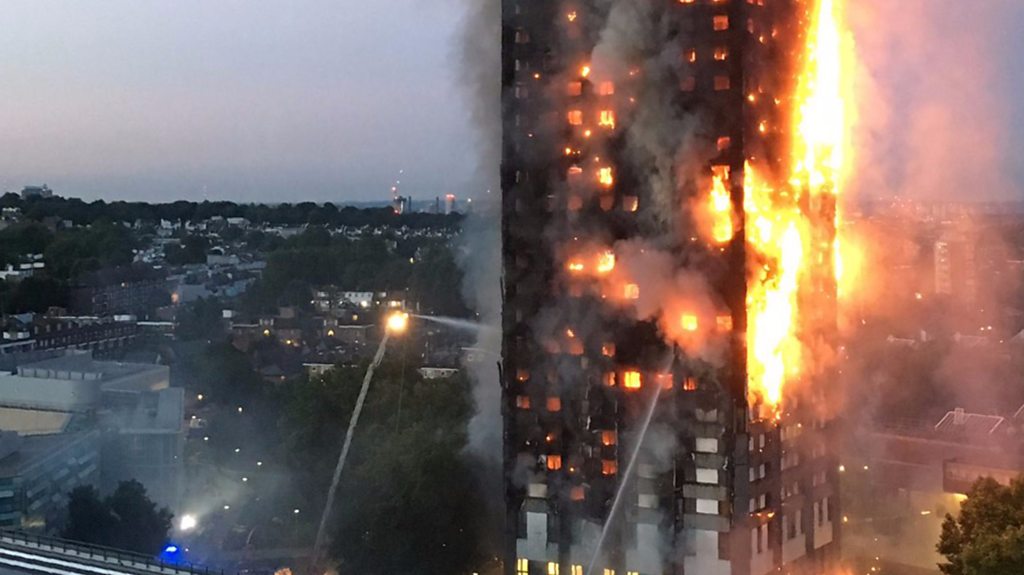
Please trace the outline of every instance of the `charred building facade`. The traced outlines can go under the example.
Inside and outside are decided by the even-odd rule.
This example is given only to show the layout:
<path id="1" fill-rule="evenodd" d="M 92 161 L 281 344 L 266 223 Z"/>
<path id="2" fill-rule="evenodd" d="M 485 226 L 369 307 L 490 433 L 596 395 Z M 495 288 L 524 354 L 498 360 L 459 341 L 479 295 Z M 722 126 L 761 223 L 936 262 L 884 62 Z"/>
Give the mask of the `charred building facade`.
<path id="1" fill-rule="evenodd" d="M 752 247 L 750 234 L 759 233 L 757 193 L 803 198 L 792 209 L 807 218 L 834 222 L 834 201 L 825 194 L 788 194 L 773 186 L 757 192 L 751 179 L 787 181 L 801 55 L 808 40 L 815 0 L 503 0 L 503 348 L 502 369 L 506 503 L 506 575 L 760 575 L 771 572 L 824 574 L 838 556 L 837 466 L 826 390 L 829 370 L 805 359 L 798 377 L 787 366 L 779 376 L 801 381 L 784 392 L 765 383 L 779 370 L 759 356 L 750 333 L 760 271 L 785 267 Z M 822 271 L 801 274 L 797 293 L 817 298 L 818 305 L 799 326 L 782 326 L 807 343 L 827 340 L 834 325 L 836 288 L 830 256 L 835 227 L 810 228 L 796 233 L 813 251 L 802 250 L 803 260 L 820 259 Z M 768 355 L 786 346 L 780 339 Z"/>

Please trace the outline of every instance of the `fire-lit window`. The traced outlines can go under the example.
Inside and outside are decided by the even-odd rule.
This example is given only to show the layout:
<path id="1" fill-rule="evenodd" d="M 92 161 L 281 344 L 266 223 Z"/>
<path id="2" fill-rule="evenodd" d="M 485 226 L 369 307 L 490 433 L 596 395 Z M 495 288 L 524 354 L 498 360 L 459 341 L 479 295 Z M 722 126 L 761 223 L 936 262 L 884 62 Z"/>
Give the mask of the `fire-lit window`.
<path id="1" fill-rule="evenodd" d="M 719 331 L 724 332 L 728 332 L 732 331 L 733 327 L 733 318 L 729 315 L 719 315 L 716 319 L 717 327 Z"/>
<path id="2" fill-rule="evenodd" d="M 613 446 L 617 444 L 617 435 L 616 431 L 610 430 L 606 430 L 601 432 L 601 442 L 603 446 Z"/>
<path id="3" fill-rule="evenodd" d="M 580 110 L 570 110 L 567 115 L 568 121 L 570 125 L 578 126 L 583 124 L 583 112 Z"/>
<path id="4" fill-rule="evenodd" d="M 616 347 L 614 343 L 606 343 L 602 345 L 602 354 L 606 357 L 612 357 L 615 355 Z"/>
<path id="5" fill-rule="evenodd" d="M 640 287 L 636 284 L 627 284 L 624 288 L 624 295 L 625 299 L 630 300 L 638 300 L 640 296 Z"/>
<path id="6" fill-rule="evenodd" d="M 680 82 L 680 87 L 681 91 L 686 92 L 693 92 L 696 88 L 696 77 L 691 75 L 683 78 Z"/>
<path id="7" fill-rule="evenodd" d="M 684 391 L 696 391 L 698 388 L 698 386 L 696 378 L 692 376 L 689 376 L 684 379 L 683 386 Z"/>
<path id="8" fill-rule="evenodd" d="M 639 205 L 639 198 L 636 196 L 624 196 L 622 200 L 623 211 L 632 213 L 638 211 Z"/>
<path id="9" fill-rule="evenodd" d="M 729 29 L 729 17 L 726 15 L 717 15 L 713 17 L 713 29 L 716 31 L 724 31 Z"/>
<path id="10" fill-rule="evenodd" d="M 555 471 L 562 469 L 562 456 L 554 454 L 550 454 L 546 456 L 546 466 L 548 470 Z"/>
<path id="11" fill-rule="evenodd" d="M 655 377 L 657 383 L 662 389 L 667 390 L 671 390 L 673 387 L 673 375 L 670 373 L 658 373 Z"/>
<path id="12" fill-rule="evenodd" d="M 547 562 L 547 575 L 560 575 L 560 565 L 556 562 Z"/>
<path id="13" fill-rule="evenodd" d="M 614 111 L 608 110 L 601 110 L 599 118 L 599 125 L 603 127 L 614 129 L 616 124 L 615 115 Z"/>
<path id="14" fill-rule="evenodd" d="M 697 316 L 692 314 L 683 314 L 680 320 L 680 325 L 683 330 L 689 332 L 694 332 L 698 331 L 699 327 L 699 320 Z"/>
<path id="15" fill-rule="evenodd" d="M 582 82 L 577 81 L 573 81 L 568 84 L 567 95 L 573 97 L 582 95 Z"/>
<path id="16" fill-rule="evenodd" d="M 731 138 L 727 136 L 717 138 L 717 147 L 718 151 L 724 151 L 728 149 L 731 145 Z"/>
<path id="17" fill-rule="evenodd" d="M 546 407 L 549 412 L 557 412 L 561 411 L 562 405 L 560 397 L 548 397 L 546 403 Z"/>
<path id="18" fill-rule="evenodd" d="M 599 200 L 600 206 L 603 211 L 609 211 L 613 209 L 615 204 L 615 196 L 612 194 L 603 194 Z"/>
<path id="19" fill-rule="evenodd" d="M 530 396 L 521 395 L 516 397 L 516 406 L 517 408 L 526 410 L 530 409 L 531 405 Z"/>
<path id="20" fill-rule="evenodd" d="M 616 474 L 618 470 L 618 466 L 616 460 L 602 460 L 602 474 L 606 476 L 611 476 Z"/>
<path id="21" fill-rule="evenodd" d="M 570 491 L 570 499 L 573 501 L 583 501 L 585 497 L 585 489 L 581 486 L 573 486 Z"/>
<path id="22" fill-rule="evenodd" d="M 598 89 L 598 94 L 601 96 L 609 96 L 614 95 L 615 91 L 615 84 L 610 81 L 604 81 L 599 84 Z"/>
<path id="23" fill-rule="evenodd" d="M 525 369 L 518 369 L 516 377 L 517 381 L 521 382 L 525 382 L 529 380 L 530 376 L 529 370 Z"/>
<path id="24" fill-rule="evenodd" d="M 606 187 L 610 187 L 614 184 L 614 180 L 613 169 L 610 167 L 599 168 L 598 176 L 598 180 L 600 184 Z"/>
<path id="25" fill-rule="evenodd" d="M 725 61 L 728 57 L 728 47 L 717 47 L 714 51 L 713 56 L 715 61 Z"/>
<path id="26" fill-rule="evenodd" d="M 615 575 L 615 569 L 605 568 L 603 571 L 603 575 Z M 683 3 L 693 3 L 694 0 L 679 0 Z"/>
<path id="27" fill-rule="evenodd" d="M 690 49 L 685 52 L 684 57 L 687 62 L 691 63 L 695 63 L 697 60 L 697 53 L 696 49 Z"/>
<path id="28" fill-rule="evenodd" d="M 517 558 L 516 565 L 516 569 L 517 575 L 529 575 L 529 560 L 525 558 Z"/>
<path id="29" fill-rule="evenodd" d="M 615 386 L 615 374 L 612 372 L 606 372 L 603 377 L 603 381 L 606 386 L 611 387 Z"/>
<path id="30" fill-rule="evenodd" d="M 714 81 L 714 89 L 717 91 L 725 91 L 730 89 L 730 78 L 727 76 L 715 76 Z"/>
<path id="31" fill-rule="evenodd" d="M 630 370 L 623 372 L 622 378 L 623 385 L 626 389 L 637 390 L 642 387 L 642 379 L 640 371 Z"/>
<path id="32" fill-rule="evenodd" d="M 584 575 L 583 566 L 581 565 L 572 565 L 571 568 L 571 575 Z"/>

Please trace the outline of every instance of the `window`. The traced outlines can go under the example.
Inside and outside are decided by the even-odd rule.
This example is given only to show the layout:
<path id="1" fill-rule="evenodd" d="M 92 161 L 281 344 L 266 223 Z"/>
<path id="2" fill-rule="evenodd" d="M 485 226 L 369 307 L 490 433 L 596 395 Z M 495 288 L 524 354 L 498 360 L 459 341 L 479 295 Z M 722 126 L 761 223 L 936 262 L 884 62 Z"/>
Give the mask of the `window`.
<path id="1" fill-rule="evenodd" d="M 617 441 L 617 435 L 615 431 L 607 430 L 601 432 L 601 441 L 602 445 L 607 446 L 612 446 L 616 445 Z"/>
<path id="2" fill-rule="evenodd" d="M 521 395 L 516 397 L 516 404 L 517 408 L 526 410 L 530 409 L 531 404 L 529 396 Z"/>
<path id="3" fill-rule="evenodd" d="M 581 565 L 572 565 L 571 568 L 571 575 L 584 575 L 583 570 L 583 566 Z"/>
<path id="4" fill-rule="evenodd" d="M 611 476 L 617 474 L 617 462 L 614 460 L 602 460 L 602 474 L 606 476 Z"/>
<path id="5" fill-rule="evenodd" d="M 689 376 L 684 379 L 683 384 L 683 389 L 686 391 L 695 391 L 699 388 L 695 377 Z"/>
<path id="6" fill-rule="evenodd" d="M 559 397 L 547 397 L 546 407 L 549 412 L 557 412 L 561 411 L 562 406 L 561 401 Z"/>
<path id="7" fill-rule="evenodd" d="M 615 575 L 615 573 L 614 569 L 605 568 L 604 570 L 603 568 L 603 575 Z"/>
<path id="8" fill-rule="evenodd" d="M 700 453 L 718 453 L 718 440 L 715 438 L 696 438 L 696 451 Z"/>
<path id="9" fill-rule="evenodd" d="M 583 124 L 583 112 L 580 110 L 572 110 L 567 113 L 567 118 L 570 125 L 578 126 Z"/>
<path id="10" fill-rule="evenodd" d="M 717 47 L 714 51 L 713 58 L 717 61 L 725 61 L 728 56 L 728 47 Z"/>
<path id="11" fill-rule="evenodd" d="M 548 562 L 547 567 L 547 575 L 559 575 L 560 571 L 560 565 L 556 562 Z"/>
<path id="12" fill-rule="evenodd" d="M 728 76 L 716 76 L 714 79 L 714 89 L 717 91 L 725 91 L 730 89 L 730 80 Z"/>
<path id="13" fill-rule="evenodd" d="M 615 87 L 614 83 L 609 81 L 599 83 L 598 92 L 600 96 L 607 96 L 614 95 L 615 91 Z"/>
<path id="14" fill-rule="evenodd" d="M 702 484 L 718 484 L 718 470 L 714 469 L 697 468 L 696 473 L 696 482 Z"/>
<path id="15" fill-rule="evenodd" d="M 517 575 L 529 575 L 529 563 L 528 559 L 524 558 L 518 558 L 516 564 L 516 569 Z"/>
<path id="16" fill-rule="evenodd" d="M 696 76 L 688 76 L 683 78 L 680 83 L 680 89 L 684 92 L 693 92 L 696 87 Z"/>
<path id="17" fill-rule="evenodd" d="M 640 372 L 631 370 L 623 372 L 623 385 L 626 389 L 633 390 L 639 390 L 642 386 L 641 376 Z"/>
<path id="18" fill-rule="evenodd" d="M 578 96 L 582 95 L 582 82 L 575 81 L 569 83 L 568 86 L 567 92 L 569 96 Z"/>
<path id="19" fill-rule="evenodd" d="M 546 456 L 546 465 L 547 469 L 553 471 L 560 470 L 562 466 L 562 457 L 559 455 L 551 454 Z"/>
<path id="20" fill-rule="evenodd" d="M 703 499 L 696 499 L 696 512 L 699 514 L 708 514 L 717 515 L 719 512 L 719 502 L 715 500 Z"/>
<path id="21" fill-rule="evenodd" d="M 729 29 L 729 19 L 727 15 L 718 15 L 713 17 L 713 29 L 716 31 L 724 31 Z"/>

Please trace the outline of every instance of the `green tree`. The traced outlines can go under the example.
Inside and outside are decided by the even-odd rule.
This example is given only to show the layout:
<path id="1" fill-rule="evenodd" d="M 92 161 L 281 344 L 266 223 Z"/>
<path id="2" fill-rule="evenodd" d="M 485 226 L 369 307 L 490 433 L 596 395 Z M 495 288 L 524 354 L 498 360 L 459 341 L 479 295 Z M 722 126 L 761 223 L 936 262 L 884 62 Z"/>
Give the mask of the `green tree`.
<path id="1" fill-rule="evenodd" d="M 151 555 L 158 555 L 166 542 L 171 528 L 173 516 L 167 508 L 159 508 L 149 498 L 143 485 L 136 480 L 121 482 L 113 494 L 102 500 L 93 486 L 81 486 L 71 492 L 68 507 L 68 520 L 61 536 L 67 539 Z"/>
<path id="2" fill-rule="evenodd" d="M 426 575 L 466 572 L 481 555 L 480 523 L 482 506 L 476 481 L 465 455 L 466 427 L 473 410 L 469 381 L 461 375 L 442 380 L 424 380 L 405 358 L 401 341 L 394 342 L 390 358 L 380 368 L 371 387 L 339 489 L 331 524 L 331 555 L 348 571 L 379 575 L 406 573 Z M 308 507 L 321 507 L 366 366 L 336 368 L 323 377 L 294 385 L 282 424 L 284 440 L 282 446 L 292 469 L 302 470 L 296 486 L 309 496 Z"/>
<path id="3" fill-rule="evenodd" d="M 958 518 L 948 514 L 943 524 L 941 537 L 936 549 L 949 561 L 938 566 L 945 575 L 1002 575 L 1024 573 L 1024 477 L 1013 480 L 1010 486 L 1003 486 L 991 478 L 983 478 L 974 485 L 962 507 Z"/>

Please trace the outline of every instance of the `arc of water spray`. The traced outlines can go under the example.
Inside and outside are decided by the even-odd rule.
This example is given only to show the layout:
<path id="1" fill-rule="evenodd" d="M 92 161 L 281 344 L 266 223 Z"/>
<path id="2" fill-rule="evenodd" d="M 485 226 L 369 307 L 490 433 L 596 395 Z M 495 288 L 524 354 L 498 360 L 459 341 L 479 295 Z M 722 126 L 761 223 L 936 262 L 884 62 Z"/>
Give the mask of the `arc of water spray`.
<path id="1" fill-rule="evenodd" d="M 586 575 L 592 575 L 611 525 L 621 505 L 626 488 L 638 459 L 639 454 L 649 428 L 656 407 L 662 391 L 663 386 L 657 385 L 650 404 L 645 415 L 639 436 L 616 494 L 612 507 L 606 520 L 593 555 L 586 571 Z"/>
<path id="2" fill-rule="evenodd" d="M 314 564 L 320 560 L 320 551 L 326 535 L 326 526 L 329 519 L 340 478 L 346 462 L 347 457 L 365 400 L 368 393 L 370 383 L 376 369 L 382 361 L 390 334 L 385 332 L 373 359 L 365 374 L 359 394 L 350 421 L 328 493 L 327 501 L 320 520 L 312 555 Z"/>

